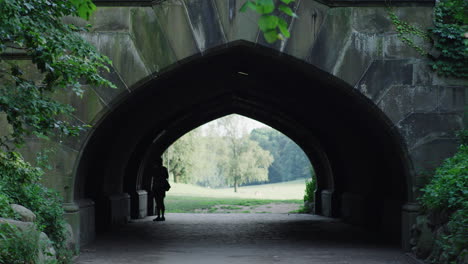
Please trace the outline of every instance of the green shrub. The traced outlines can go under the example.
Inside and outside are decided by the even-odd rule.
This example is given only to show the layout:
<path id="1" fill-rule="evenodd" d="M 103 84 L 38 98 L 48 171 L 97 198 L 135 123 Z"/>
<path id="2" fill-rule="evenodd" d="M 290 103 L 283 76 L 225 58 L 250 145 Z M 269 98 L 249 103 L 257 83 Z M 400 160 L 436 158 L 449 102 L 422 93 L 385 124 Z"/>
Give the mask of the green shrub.
<path id="1" fill-rule="evenodd" d="M 452 211 L 463 208 L 468 200 L 468 145 L 461 145 L 457 153 L 453 157 L 449 158 L 437 169 L 433 178 L 429 184 L 421 190 L 424 192 L 420 200 L 425 209 L 434 210 L 448 209 Z"/>
<path id="2" fill-rule="evenodd" d="M 16 227 L 7 223 L 2 223 L 0 226 L 0 237 L 1 241 L 0 246 L 0 263 L 17 264 L 33 264 L 37 263 L 37 258 L 39 251 L 39 244 L 40 232 L 39 232 L 33 228 L 29 228 L 23 231 Z"/>
<path id="3" fill-rule="evenodd" d="M 16 203 L 24 206 L 36 214 L 36 223 L 38 230 L 46 233 L 53 243 L 57 256 L 61 263 L 69 263 L 71 258 L 71 253 L 66 247 L 65 242 L 66 238 L 65 223 L 63 216 L 64 212 L 62 206 L 62 202 L 61 198 L 56 192 L 46 188 L 39 183 L 41 177 L 44 173 L 40 168 L 34 167 L 24 161 L 18 153 L 0 153 L 0 217 L 6 217 L 11 218 L 12 214 L 7 208 L 9 203 Z"/>
<path id="4" fill-rule="evenodd" d="M 448 234 L 442 236 L 436 242 L 438 247 L 442 250 L 440 258 L 432 261 L 438 262 L 441 258 L 448 263 L 455 263 L 457 258 L 463 258 L 462 254 L 468 253 L 468 146 L 466 143 L 466 130 L 458 134 L 463 142 L 457 153 L 453 157 L 446 159 L 442 165 L 437 169 L 434 176 L 431 181 L 426 187 L 422 189 L 423 193 L 420 201 L 427 213 L 436 212 L 443 212 L 447 215 L 449 220 L 447 224 L 448 230 Z"/>
<path id="5" fill-rule="evenodd" d="M 315 194 L 314 193 L 316 189 L 316 181 L 315 177 L 312 177 L 311 180 L 306 181 L 306 186 L 304 198 L 304 202 L 314 202 L 315 196 L 314 196 Z"/>

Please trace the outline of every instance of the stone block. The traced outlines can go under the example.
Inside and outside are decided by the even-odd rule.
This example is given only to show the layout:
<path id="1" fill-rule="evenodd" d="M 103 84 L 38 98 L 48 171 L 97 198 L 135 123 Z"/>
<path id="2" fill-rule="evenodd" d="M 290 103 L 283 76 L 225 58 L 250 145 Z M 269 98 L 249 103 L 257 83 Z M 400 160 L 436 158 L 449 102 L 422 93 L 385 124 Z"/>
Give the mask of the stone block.
<path id="1" fill-rule="evenodd" d="M 131 195 L 132 205 L 132 218 L 140 219 L 146 217 L 148 214 L 148 195 L 147 191 L 143 190 L 138 190 L 133 194 Z"/>
<path id="2" fill-rule="evenodd" d="M 75 246 L 74 250 L 79 253 L 80 241 L 81 233 L 80 226 L 81 222 L 80 219 L 80 215 L 79 208 L 78 204 L 72 203 L 65 203 L 63 206 L 65 211 L 64 216 L 65 221 L 69 224 L 74 235 L 74 237 L 73 235 L 74 241 L 73 241 Z"/>
<path id="3" fill-rule="evenodd" d="M 404 21 L 411 25 L 424 31 L 428 29 L 433 26 L 433 13 L 434 9 L 433 6 L 402 6 L 400 7 L 394 7 L 395 14 L 400 18 L 400 20 Z M 393 25 L 392 28 L 393 30 Z"/>
<path id="4" fill-rule="evenodd" d="M 433 85 L 448 86 L 453 86 L 468 87 L 468 81 L 467 79 L 448 77 L 443 77 L 436 74 L 434 74 L 433 77 Z"/>
<path id="5" fill-rule="evenodd" d="M 410 156 L 413 162 L 413 165 L 416 171 L 421 174 L 426 174 L 430 173 L 441 164 L 444 159 L 453 155 L 456 151 L 459 145 L 456 139 L 452 138 L 434 138 L 415 147 L 410 150 Z M 415 182 L 416 187 L 423 187 L 428 180 L 423 178 L 421 182 Z"/>
<path id="6" fill-rule="evenodd" d="M 36 216 L 32 211 L 25 207 L 17 204 L 12 204 L 10 205 L 13 210 L 14 211 L 21 217 L 21 221 L 26 222 L 33 222 L 36 220 Z"/>
<path id="7" fill-rule="evenodd" d="M 438 112 L 456 112 L 461 114 L 465 111 L 468 104 L 468 87 L 450 87 L 444 86 L 439 88 L 438 93 Z"/>
<path id="8" fill-rule="evenodd" d="M 245 40 L 255 42 L 259 33 L 257 22 L 259 15 L 255 12 L 246 12 L 242 13 L 238 11 L 244 3 L 242 1 L 234 0 L 213 0 L 218 13 L 218 16 L 222 26 L 222 30 L 224 33 L 227 42 L 231 42 L 237 40 Z"/>
<path id="9" fill-rule="evenodd" d="M 411 246 L 410 242 L 411 238 L 411 231 L 413 227 L 416 223 L 416 218 L 419 214 L 419 208 L 420 208 L 417 204 L 411 203 L 407 203 L 409 204 L 405 204 L 402 208 L 402 216 L 401 241 L 403 250 L 407 251 L 407 252 L 411 250 Z"/>
<path id="10" fill-rule="evenodd" d="M 437 108 L 437 95 L 438 87 L 432 86 L 420 86 L 416 87 L 412 86 L 391 86 L 377 103 L 380 109 L 396 124 L 405 118 L 410 114 L 416 112 L 434 112 Z"/>
<path id="11" fill-rule="evenodd" d="M 130 28 L 130 14 L 131 8 L 125 7 L 99 7 L 91 16 L 89 21 L 92 26 L 91 31 L 93 32 L 97 31 L 104 32 L 129 32 Z"/>
<path id="12" fill-rule="evenodd" d="M 393 60 L 389 61 L 379 60 L 375 60 L 370 66 L 363 77 L 356 86 L 359 91 L 375 102 L 379 101 L 391 86 L 397 86 L 412 85 L 413 71 L 413 65 L 405 60 Z"/>
<path id="13" fill-rule="evenodd" d="M 135 45 L 139 52 L 147 68 L 151 71 L 153 75 L 172 64 L 177 60 L 172 50 L 169 42 L 166 37 L 162 28 L 158 22 L 154 10 L 150 8 L 138 8 L 133 10 L 131 17 L 132 25 L 132 34 L 136 40 Z"/>
<path id="14" fill-rule="evenodd" d="M 423 58 L 423 56 L 414 48 L 405 43 L 400 39 L 396 33 L 388 33 L 383 36 L 384 41 L 382 46 L 383 58 L 388 59 L 397 59 L 418 58 Z M 415 44 L 422 47 L 429 48 L 429 43 L 427 43 L 423 40 L 416 37 L 412 37 Z"/>
<path id="15" fill-rule="evenodd" d="M 180 60 L 199 53 L 200 51 L 195 41 L 191 26 L 183 0 L 167 0 L 153 7 L 158 21 L 161 26 L 164 30 L 166 36 L 178 60 Z"/>
<path id="16" fill-rule="evenodd" d="M 332 209 L 333 204 L 332 200 L 333 196 L 333 192 L 329 190 L 322 190 L 321 195 L 321 215 L 329 217 L 331 217 L 333 213 L 333 207 Z"/>
<path id="17" fill-rule="evenodd" d="M 116 102 L 118 98 L 127 94 L 130 92 L 127 85 L 119 74 L 114 68 L 113 66 L 109 66 L 109 72 L 103 71 L 101 72 L 101 76 L 110 81 L 116 86 L 116 88 L 106 87 L 101 86 L 97 87 L 92 87 L 95 91 L 100 97 L 103 102 L 108 106 L 112 106 Z"/>
<path id="18" fill-rule="evenodd" d="M 130 33 L 112 33 L 114 32 L 107 33 L 96 33 L 82 34 L 86 39 L 96 47 L 98 51 L 107 56 L 111 59 L 115 70 L 117 71 L 127 87 L 132 87 L 132 85 L 148 76 L 150 72 L 146 67 L 140 56 L 139 52 L 136 48 L 132 39 Z"/>
<path id="19" fill-rule="evenodd" d="M 337 60 L 338 60 L 342 51 L 352 32 L 351 21 L 352 11 L 348 8 L 333 8 L 328 10 L 320 31 L 307 58 L 307 62 L 322 69 L 323 71 L 332 72 Z"/>
<path id="20" fill-rule="evenodd" d="M 352 21 L 352 26 L 353 30 L 360 33 L 375 34 L 381 34 L 385 32 L 391 31 L 393 27 L 386 9 L 385 7 L 354 7 L 350 9 L 352 13 L 351 17 Z"/>
<path id="21" fill-rule="evenodd" d="M 222 27 L 220 23 L 218 13 L 213 1 L 199 0 L 184 0 L 185 5 L 192 29 L 193 35 L 198 47 L 202 52 L 207 49 L 216 47 L 226 43 L 226 38 L 223 32 Z"/>
<path id="22" fill-rule="evenodd" d="M 46 141 L 38 139 L 28 139 L 26 145 L 19 150 L 25 160 L 34 164 L 35 162 L 37 153 L 42 150 L 47 149 L 52 150 L 48 155 L 48 163 L 51 168 L 42 179 L 42 183 L 47 187 L 52 188 L 58 191 L 66 201 L 71 197 L 73 188 L 72 175 L 73 169 L 78 156 L 78 151 L 71 148 L 58 142 L 52 141 Z"/>
<path id="23" fill-rule="evenodd" d="M 381 40 L 378 36 L 365 34 L 353 33 L 342 49 L 339 57 L 338 57 L 332 70 L 333 75 L 338 77 L 354 87 L 372 62 L 378 55 L 379 44 Z"/>
<path id="24" fill-rule="evenodd" d="M 72 115 L 84 123 L 88 124 L 92 122 L 95 118 L 97 114 L 105 108 L 105 104 L 104 103 L 96 92 L 90 87 L 85 85 L 81 87 L 84 91 L 81 97 L 75 94 L 71 89 L 63 90 L 59 90 L 54 94 L 53 98 L 58 101 L 71 106 L 75 109 Z"/>
<path id="25" fill-rule="evenodd" d="M 463 128 L 462 116 L 456 114 L 422 113 L 413 113 L 403 120 L 398 124 L 401 133 L 405 139 L 410 150 L 411 150 L 427 143 L 439 138 L 446 138 L 453 139 L 455 136 L 455 132 Z"/>
<path id="26" fill-rule="evenodd" d="M 80 228 L 79 241 L 80 245 L 85 245 L 90 243 L 95 240 L 96 231 L 95 228 L 95 205 L 93 201 L 89 199 L 83 199 L 78 202 L 79 210 Z"/>
<path id="27" fill-rule="evenodd" d="M 127 223 L 130 219 L 130 201 L 131 203 L 130 197 L 131 196 L 126 193 L 120 193 L 122 194 L 117 194 L 109 196 L 110 207 L 111 213 L 110 211 L 111 223 L 112 225 L 116 225 L 123 224 Z"/>
<path id="28" fill-rule="evenodd" d="M 297 58 L 305 60 L 309 54 L 316 39 L 319 33 L 329 8 L 315 1 L 300 1 L 300 4 L 296 12 L 299 18 L 295 20 L 291 32 L 291 37 L 288 41 L 285 50 L 285 52 Z"/>

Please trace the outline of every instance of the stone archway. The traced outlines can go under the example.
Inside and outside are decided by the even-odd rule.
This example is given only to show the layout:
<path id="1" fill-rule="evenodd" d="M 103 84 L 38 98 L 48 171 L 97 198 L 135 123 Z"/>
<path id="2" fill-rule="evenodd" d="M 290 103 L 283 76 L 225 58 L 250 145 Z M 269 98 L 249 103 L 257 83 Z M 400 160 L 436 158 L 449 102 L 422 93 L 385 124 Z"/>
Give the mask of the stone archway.
<path id="1" fill-rule="evenodd" d="M 124 221 L 130 216 L 130 206 L 135 211 L 144 211 L 142 190 L 148 189 L 143 172 L 146 159 L 159 154 L 176 139 L 197 126 L 230 113 L 238 113 L 263 122 L 281 131 L 294 140 L 304 150 L 315 167 L 318 179 L 317 201 L 320 214 L 339 217 L 357 224 L 363 224 L 387 231 L 391 235 L 399 234 L 401 229 L 401 205 L 413 200 L 410 164 L 406 152 L 406 146 L 391 122 L 373 102 L 341 80 L 311 65 L 287 55 L 242 40 L 205 52 L 202 57 L 195 56 L 188 59 L 155 78 L 147 78 L 124 97 L 98 123 L 82 149 L 76 173 L 74 200 L 79 201 L 90 199 L 95 203 L 98 228 L 115 222 Z M 83 214 L 82 219 L 93 220 L 94 215 Z"/>

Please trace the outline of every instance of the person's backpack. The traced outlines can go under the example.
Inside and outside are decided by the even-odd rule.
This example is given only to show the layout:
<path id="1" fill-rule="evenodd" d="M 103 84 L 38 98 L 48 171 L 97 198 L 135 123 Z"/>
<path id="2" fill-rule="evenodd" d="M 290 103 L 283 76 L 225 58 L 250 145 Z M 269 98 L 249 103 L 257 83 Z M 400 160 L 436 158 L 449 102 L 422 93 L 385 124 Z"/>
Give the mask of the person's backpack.
<path id="1" fill-rule="evenodd" d="M 169 191 L 171 187 L 168 181 L 166 179 L 164 182 L 164 186 L 163 186 L 165 191 Z"/>

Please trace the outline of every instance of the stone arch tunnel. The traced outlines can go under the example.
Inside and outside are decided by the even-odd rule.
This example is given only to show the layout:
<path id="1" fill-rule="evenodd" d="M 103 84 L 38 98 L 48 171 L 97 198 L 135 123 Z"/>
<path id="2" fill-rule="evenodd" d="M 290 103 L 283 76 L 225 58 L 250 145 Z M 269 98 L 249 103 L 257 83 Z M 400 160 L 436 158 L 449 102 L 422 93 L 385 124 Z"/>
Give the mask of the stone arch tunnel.
<path id="1" fill-rule="evenodd" d="M 126 222 L 130 216 L 140 217 L 151 212 L 145 165 L 183 134 L 200 125 L 227 114 L 236 113 L 258 120 L 282 132 L 296 142 L 305 152 L 313 164 L 319 179 L 316 195 L 317 213 L 384 230 L 394 235 L 401 234 L 404 249 L 409 249 L 409 233 L 418 211 L 416 196 L 426 180 L 420 172 L 430 170 L 455 151 L 457 146 L 454 132 L 464 127 L 463 118 L 468 99 L 466 82 L 438 77 L 430 69 L 426 59 L 400 41 L 388 16 L 386 8 L 388 1 L 298 0 L 291 5 L 301 19 L 287 18 L 292 37 L 269 45 L 260 34 L 254 13 L 238 13 L 242 1 L 228 0 L 95 0 L 98 7 L 90 22 L 93 26 L 84 37 L 113 61 L 111 72 L 104 75 L 116 84 L 117 89 L 86 86 L 83 99 L 79 100 L 66 93 L 60 96 L 64 102 L 75 106 L 75 122 L 91 124 L 92 128 L 80 137 L 53 143 L 58 151 L 52 162 L 56 169 L 45 177 L 45 184 L 60 191 L 65 201 L 66 217 L 76 235 L 77 244 L 85 244 L 93 240 L 96 222 L 98 229 L 110 223 Z M 434 0 L 391 1 L 399 18 L 422 28 L 430 28 Z M 32 139 L 24 150 L 25 156 L 48 144 Z M 83 26 L 89 22 L 65 17 L 68 22 Z"/>
<path id="2" fill-rule="evenodd" d="M 146 215 L 151 201 L 144 190 L 150 190 L 145 167 L 178 138 L 195 127 L 227 114 L 236 113 L 258 120 L 279 130 L 291 138 L 306 152 L 316 171 L 318 182 L 316 194 L 317 214 L 343 218 L 351 222 L 375 227 L 394 235 L 401 232 L 401 206 L 412 199 L 410 173 L 405 144 L 389 119 L 366 97 L 335 77 L 311 65 L 286 55 L 282 55 L 268 48 L 262 48 L 241 40 L 227 47 L 210 50 L 202 57 L 193 57 L 163 74 L 143 81 L 110 112 L 95 128 L 82 153 L 76 175 L 75 200 L 91 199 L 95 202 L 97 229 L 121 221 L 125 222 L 129 208 L 134 217 Z M 123 192 L 131 196 L 114 196 Z"/>

